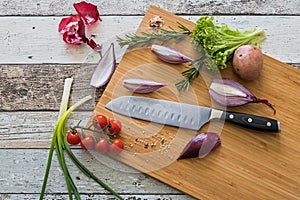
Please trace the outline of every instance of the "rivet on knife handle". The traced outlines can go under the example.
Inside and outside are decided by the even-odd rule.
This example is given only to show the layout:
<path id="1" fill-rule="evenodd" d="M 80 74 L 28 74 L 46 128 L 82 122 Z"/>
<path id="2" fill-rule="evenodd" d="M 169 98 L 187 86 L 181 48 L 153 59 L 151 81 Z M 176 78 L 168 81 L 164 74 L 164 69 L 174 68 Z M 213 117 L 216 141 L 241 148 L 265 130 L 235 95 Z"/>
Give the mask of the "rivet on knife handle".
<path id="1" fill-rule="evenodd" d="M 274 119 L 248 114 L 234 112 L 224 111 L 222 116 L 221 118 L 228 122 L 230 122 L 244 127 L 261 131 L 272 132 L 279 132 L 280 130 L 280 122 Z"/>

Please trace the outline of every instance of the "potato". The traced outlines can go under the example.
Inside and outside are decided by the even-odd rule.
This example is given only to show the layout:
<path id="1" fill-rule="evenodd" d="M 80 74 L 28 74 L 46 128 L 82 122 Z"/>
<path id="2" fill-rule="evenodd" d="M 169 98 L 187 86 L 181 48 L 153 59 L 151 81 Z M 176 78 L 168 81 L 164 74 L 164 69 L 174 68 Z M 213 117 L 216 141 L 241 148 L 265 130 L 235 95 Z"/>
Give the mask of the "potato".
<path id="1" fill-rule="evenodd" d="M 249 81 L 258 78 L 261 72 L 263 65 L 263 55 L 259 47 L 258 47 L 254 45 L 243 45 L 235 50 L 233 58 L 233 68 L 235 73 L 238 74 L 241 79 Z"/>

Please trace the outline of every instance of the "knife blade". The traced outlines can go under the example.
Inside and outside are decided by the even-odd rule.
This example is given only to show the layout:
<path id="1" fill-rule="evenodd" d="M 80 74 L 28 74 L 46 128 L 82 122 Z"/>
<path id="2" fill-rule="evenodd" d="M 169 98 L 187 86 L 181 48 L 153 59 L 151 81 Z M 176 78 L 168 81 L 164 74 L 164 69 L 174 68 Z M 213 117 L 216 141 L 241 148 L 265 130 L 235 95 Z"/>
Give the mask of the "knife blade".
<path id="1" fill-rule="evenodd" d="M 242 113 L 225 111 L 201 106 L 158 99 L 134 96 L 121 96 L 110 101 L 105 107 L 110 110 L 119 114 L 134 118 L 157 123 L 162 124 L 195 130 L 199 130 L 202 126 L 211 120 L 217 119 L 226 121 L 243 127 L 266 132 L 280 132 L 280 122 L 274 119 L 264 117 L 255 115 Z"/>

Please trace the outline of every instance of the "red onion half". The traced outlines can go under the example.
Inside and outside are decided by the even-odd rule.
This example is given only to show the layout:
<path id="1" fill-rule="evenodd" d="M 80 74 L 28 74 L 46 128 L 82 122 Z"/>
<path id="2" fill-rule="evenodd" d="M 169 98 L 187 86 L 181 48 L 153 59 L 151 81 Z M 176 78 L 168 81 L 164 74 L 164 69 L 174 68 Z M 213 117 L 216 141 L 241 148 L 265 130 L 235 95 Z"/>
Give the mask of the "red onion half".
<path id="1" fill-rule="evenodd" d="M 267 105 L 271 108 L 273 109 L 275 115 L 276 111 L 272 104 L 267 100 L 258 98 L 255 96 L 241 84 L 231 79 L 226 78 L 222 78 L 220 79 L 215 79 L 213 80 L 209 89 L 209 92 L 212 98 L 213 99 L 220 104 L 226 106 L 238 106 L 243 105 L 249 103 L 262 103 Z"/>
<path id="2" fill-rule="evenodd" d="M 216 133 L 210 132 L 207 132 L 200 134 L 193 138 L 192 139 L 185 147 L 181 154 L 177 160 L 182 159 L 198 157 L 203 158 L 213 150 L 221 145 L 221 141 L 219 135 Z"/>

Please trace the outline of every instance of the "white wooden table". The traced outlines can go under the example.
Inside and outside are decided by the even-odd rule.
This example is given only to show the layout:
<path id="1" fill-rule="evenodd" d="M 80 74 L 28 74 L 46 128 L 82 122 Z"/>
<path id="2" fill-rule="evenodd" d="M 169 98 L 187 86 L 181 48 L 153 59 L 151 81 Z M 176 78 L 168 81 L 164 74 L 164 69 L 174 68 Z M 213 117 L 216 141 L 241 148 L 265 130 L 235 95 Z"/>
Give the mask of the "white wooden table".
<path id="1" fill-rule="evenodd" d="M 74 0 L 42 0 L 38 1 L 28 0 L 1 0 L 0 5 L 0 138 L 0 200 L 9 199 L 38 199 L 41 187 L 53 129 L 57 119 L 64 81 L 66 77 L 76 76 L 81 63 L 85 62 L 86 57 L 91 50 L 85 45 L 75 46 L 65 44 L 57 30 L 61 18 L 75 13 L 73 6 Z M 94 34 L 97 41 L 104 41 L 112 35 L 120 34 L 137 28 L 145 12 L 150 5 L 155 5 L 193 21 L 197 20 L 202 15 L 214 15 L 219 23 L 227 23 L 230 27 L 241 29 L 263 28 L 267 36 L 262 48 L 264 53 L 295 67 L 300 67 L 300 41 L 299 37 L 300 23 L 300 0 L 283 1 L 279 0 L 249 1 L 192 0 L 188 1 L 176 0 L 132 1 L 108 0 L 96 1 L 88 1 L 97 5 L 103 20 L 103 22 L 89 28 L 88 34 Z M 90 154 L 79 149 L 73 149 L 79 159 L 99 177 L 123 196 L 128 199 L 192 199 L 192 198 L 164 184 L 117 162 L 117 168 L 112 169 L 104 164 L 95 160 Z M 82 174 L 70 164 L 70 170 L 75 179 L 83 199 L 109 199 L 113 197 Z M 58 162 L 54 160 L 47 187 L 46 199 L 68 199 L 67 190 Z M 90 114 L 92 109 L 87 109 L 77 113 L 77 118 L 87 118 Z M 101 95 L 101 89 L 96 93 Z"/>

